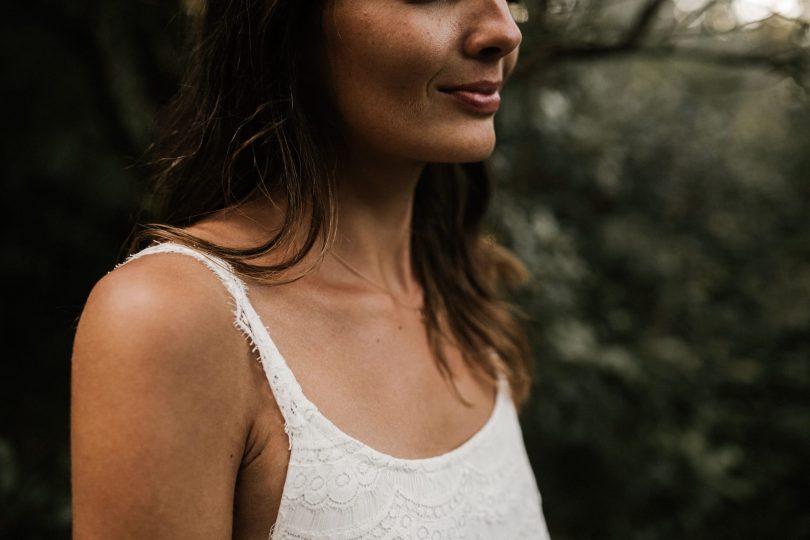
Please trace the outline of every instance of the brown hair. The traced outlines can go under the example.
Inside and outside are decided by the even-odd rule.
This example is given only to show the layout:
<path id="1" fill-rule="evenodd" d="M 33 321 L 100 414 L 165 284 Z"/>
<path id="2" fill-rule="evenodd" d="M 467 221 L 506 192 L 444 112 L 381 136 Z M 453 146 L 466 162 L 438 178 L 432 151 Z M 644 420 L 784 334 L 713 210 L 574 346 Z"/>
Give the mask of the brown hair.
<path id="1" fill-rule="evenodd" d="M 155 169 L 152 197 L 148 204 L 154 222 L 140 229 L 128 248 L 131 254 L 150 241 L 178 241 L 227 260 L 242 274 L 276 283 L 322 239 L 321 256 L 330 248 L 336 228 L 335 166 L 339 125 L 325 96 L 316 94 L 324 75 L 319 53 L 323 44 L 319 18 L 326 0 L 212 0 L 197 4 L 192 20 L 193 45 L 182 87 L 167 110 L 152 151 Z M 519 312 L 498 296 L 500 283 L 513 284 L 525 279 L 526 271 L 513 255 L 482 234 L 481 225 L 490 197 L 491 183 L 484 163 L 427 165 L 417 185 L 413 208 L 411 250 L 414 273 L 424 291 L 424 310 L 428 337 L 439 368 L 455 388 L 441 344 L 449 333 L 469 365 L 479 367 L 493 379 L 499 370 L 506 374 L 517 402 L 524 403 L 530 387 L 531 363 L 526 335 L 516 318 Z M 272 192 L 286 202 L 283 224 L 277 233 L 263 244 L 245 249 L 221 246 L 196 237 L 181 229 L 214 212 L 235 206 L 259 195 L 270 197 Z M 272 265 L 256 265 L 248 262 L 272 251 L 290 246 L 296 231 L 306 231 L 304 242 L 286 259 Z"/>

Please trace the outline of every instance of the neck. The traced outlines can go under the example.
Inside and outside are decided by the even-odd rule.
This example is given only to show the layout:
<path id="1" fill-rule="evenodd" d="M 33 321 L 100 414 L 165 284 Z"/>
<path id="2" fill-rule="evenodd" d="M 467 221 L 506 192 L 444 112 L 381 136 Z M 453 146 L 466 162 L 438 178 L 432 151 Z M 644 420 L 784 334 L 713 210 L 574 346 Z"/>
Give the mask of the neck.
<path id="1" fill-rule="evenodd" d="M 331 250 L 365 278 L 385 288 L 392 295 L 401 298 L 411 298 L 420 290 L 413 275 L 410 258 L 412 207 L 416 185 L 424 168 L 424 163 L 407 163 L 381 158 L 374 161 L 365 155 L 363 160 L 343 161 L 337 173 L 337 194 L 338 215 L 336 241 Z M 271 203 L 265 196 L 256 196 L 250 201 L 221 214 L 232 227 L 222 229 L 229 233 L 224 243 L 241 247 L 261 244 L 280 228 L 286 203 L 280 198 Z M 302 245 L 306 231 L 297 231 L 290 247 L 283 253 L 275 253 L 252 262 L 259 264 L 278 263 Z M 198 228 L 203 237 L 208 229 L 217 229 L 217 219 L 215 215 Z M 331 273 L 339 263 L 328 255 L 324 260 L 322 270 Z M 302 268 L 317 260 L 317 249 L 305 256 Z"/>
<path id="2" fill-rule="evenodd" d="M 425 165 L 421 163 L 392 163 L 389 159 L 371 160 L 366 155 L 364 160 L 347 163 L 338 171 L 338 233 L 334 250 L 337 254 L 370 279 L 386 287 L 392 294 L 407 296 L 417 287 L 412 273 L 410 256 L 412 207 L 416 185 Z"/>

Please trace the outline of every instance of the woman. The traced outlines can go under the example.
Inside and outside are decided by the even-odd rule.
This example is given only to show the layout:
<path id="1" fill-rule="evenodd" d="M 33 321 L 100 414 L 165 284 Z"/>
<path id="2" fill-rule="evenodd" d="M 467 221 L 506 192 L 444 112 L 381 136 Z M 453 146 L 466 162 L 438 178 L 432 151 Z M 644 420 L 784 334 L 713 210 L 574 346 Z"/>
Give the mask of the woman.
<path id="1" fill-rule="evenodd" d="M 72 386 L 72 453 L 75 538 L 95 538 L 547 538 L 538 490 L 526 457 L 516 413 L 529 385 L 527 345 L 509 307 L 495 296 L 499 281 L 520 276 L 520 265 L 478 231 L 490 189 L 482 163 L 494 147 L 493 117 L 500 101 L 498 91 L 514 67 L 521 36 L 505 0 L 415 1 L 326 0 L 322 2 L 212 0 L 197 13 L 196 46 L 186 78 L 157 145 L 157 222 L 142 233 L 129 260 L 99 282 L 90 295 L 75 338 Z"/>

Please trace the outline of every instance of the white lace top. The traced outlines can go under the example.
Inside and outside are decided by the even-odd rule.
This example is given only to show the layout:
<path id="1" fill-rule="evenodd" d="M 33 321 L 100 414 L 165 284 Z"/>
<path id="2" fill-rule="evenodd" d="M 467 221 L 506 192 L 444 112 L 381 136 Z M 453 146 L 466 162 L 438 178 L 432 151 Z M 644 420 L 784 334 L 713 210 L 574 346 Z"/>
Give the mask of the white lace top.
<path id="1" fill-rule="evenodd" d="M 495 406 L 486 424 L 460 447 L 439 456 L 421 459 L 397 458 L 373 449 L 343 432 L 321 413 L 305 395 L 248 298 L 246 284 L 236 276 L 228 263 L 179 244 L 164 243 L 151 246 L 131 256 L 126 262 L 149 254 L 172 252 L 191 256 L 205 264 L 224 284 L 234 301 L 235 325 L 253 344 L 284 419 L 291 451 L 289 464 L 276 524 L 268 527 L 270 540 L 295 539 L 359 540 L 364 539 L 471 539 L 494 540 L 523 539 L 548 540 L 548 534 L 541 506 L 541 498 L 527 456 L 518 419 L 505 378 L 500 378 Z"/>

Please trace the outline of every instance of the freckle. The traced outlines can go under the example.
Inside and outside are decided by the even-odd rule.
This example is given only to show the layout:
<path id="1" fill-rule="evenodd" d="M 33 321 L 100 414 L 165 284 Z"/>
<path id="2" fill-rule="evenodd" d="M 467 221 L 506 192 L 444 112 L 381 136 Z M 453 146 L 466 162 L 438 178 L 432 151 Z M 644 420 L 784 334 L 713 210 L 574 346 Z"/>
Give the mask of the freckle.
<path id="1" fill-rule="evenodd" d="M 401 330 L 402 330 L 403 326 L 402 328 L 402 325 L 398 325 L 398 329 Z"/>

